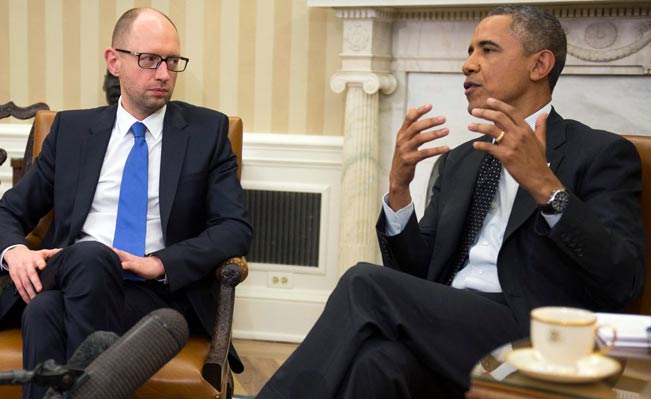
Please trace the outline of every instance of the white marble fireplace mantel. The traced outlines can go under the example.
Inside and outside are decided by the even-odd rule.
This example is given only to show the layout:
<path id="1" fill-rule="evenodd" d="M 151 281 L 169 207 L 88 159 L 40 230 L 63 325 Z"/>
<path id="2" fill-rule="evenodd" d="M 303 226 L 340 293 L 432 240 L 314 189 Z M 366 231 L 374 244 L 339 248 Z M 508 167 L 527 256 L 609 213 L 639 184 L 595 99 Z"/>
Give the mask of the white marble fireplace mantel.
<path id="1" fill-rule="evenodd" d="M 419 7 L 465 7 L 488 6 L 495 6 L 504 4 L 504 2 L 489 0 L 308 0 L 308 6 L 315 7 Z M 597 5 L 608 4 L 620 6 L 625 5 L 648 3 L 648 0 L 626 0 L 622 1 L 604 0 L 549 0 L 545 1 L 533 0 L 518 0 L 508 2 L 508 4 L 551 5 L 563 4 L 578 5 Z"/>
<path id="2" fill-rule="evenodd" d="M 347 95 L 344 135 L 344 161 L 340 218 L 339 266 L 341 272 L 358 261 L 380 262 L 374 227 L 380 207 L 380 197 L 388 188 L 388 175 L 396 133 L 408 108 L 428 103 L 433 105 L 432 115 L 446 115 L 450 135 L 436 143 L 453 147 L 476 136 L 465 129 L 471 118 L 467 113 L 461 69 L 474 28 L 492 7 L 505 3 L 489 0 L 308 0 L 308 6 L 334 8 L 343 22 L 341 69 L 331 77 L 331 90 Z M 508 3 L 541 6 L 556 16 L 566 30 L 568 41 L 568 54 L 565 68 L 553 96 L 553 105 L 562 116 L 579 120 L 594 127 L 624 134 L 651 135 L 651 43 L 651 1 L 633 0 L 616 1 L 596 0 L 516 0 Z M 419 163 L 411 189 L 418 216 L 422 215 L 431 167 L 435 159 Z"/>

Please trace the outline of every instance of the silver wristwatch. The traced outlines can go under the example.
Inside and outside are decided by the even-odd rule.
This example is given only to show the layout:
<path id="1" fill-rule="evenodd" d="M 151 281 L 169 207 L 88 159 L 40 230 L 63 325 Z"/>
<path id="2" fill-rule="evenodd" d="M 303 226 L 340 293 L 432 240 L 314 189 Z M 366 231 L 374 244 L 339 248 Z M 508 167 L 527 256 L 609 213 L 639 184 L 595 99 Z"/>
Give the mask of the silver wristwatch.
<path id="1" fill-rule="evenodd" d="M 558 190 L 554 190 L 546 204 L 542 205 L 539 205 L 539 209 L 542 213 L 550 215 L 553 214 L 559 214 L 563 212 L 566 208 L 568 204 L 569 200 L 569 194 L 564 187 Z"/>

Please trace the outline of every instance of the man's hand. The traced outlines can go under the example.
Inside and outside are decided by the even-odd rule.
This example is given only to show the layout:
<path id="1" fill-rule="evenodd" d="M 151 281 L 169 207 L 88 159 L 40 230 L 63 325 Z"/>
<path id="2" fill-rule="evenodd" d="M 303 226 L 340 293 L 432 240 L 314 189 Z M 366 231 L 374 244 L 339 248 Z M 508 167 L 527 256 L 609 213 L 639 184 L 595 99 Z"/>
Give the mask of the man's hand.
<path id="1" fill-rule="evenodd" d="M 47 260 L 51 258 L 61 250 L 60 248 L 34 251 L 24 246 L 20 245 L 9 250 L 5 253 L 4 260 L 8 266 L 10 276 L 18 292 L 25 303 L 29 303 L 42 289 L 42 285 L 37 270 L 41 270 L 45 269 Z"/>
<path id="2" fill-rule="evenodd" d="M 422 145 L 445 136 L 450 132 L 447 128 L 424 132 L 423 131 L 445 123 L 445 118 L 441 116 L 419 120 L 432 109 L 432 105 L 426 105 L 416 109 L 411 108 L 408 112 L 400 129 L 397 134 L 396 142 L 390 174 L 389 201 L 389 206 L 396 211 L 408 205 L 411 201 L 409 186 L 414 177 L 416 164 L 425 159 L 447 152 L 450 147 L 444 146 L 420 149 Z"/>
<path id="3" fill-rule="evenodd" d="M 494 124 L 482 123 L 473 123 L 469 124 L 469 130 L 485 134 L 496 139 L 502 135 L 500 142 L 495 144 L 487 142 L 474 142 L 474 148 L 491 154 L 497 158 L 520 186 L 531 194 L 537 204 L 546 204 L 553 190 L 560 189 L 564 186 L 549 168 L 545 154 L 546 132 L 546 113 L 536 119 L 535 135 L 524 119 L 517 118 L 515 108 L 501 101 L 491 98 L 486 101 L 491 109 L 474 108 L 471 114 L 476 117 L 494 122 Z"/>
<path id="4" fill-rule="evenodd" d="M 139 257 L 124 251 L 114 248 L 113 249 L 121 259 L 123 270 L 131 272 L 147 280 L 160 278 L 166 273 L 162 262 L 159 258 L 155 256 Z"/>

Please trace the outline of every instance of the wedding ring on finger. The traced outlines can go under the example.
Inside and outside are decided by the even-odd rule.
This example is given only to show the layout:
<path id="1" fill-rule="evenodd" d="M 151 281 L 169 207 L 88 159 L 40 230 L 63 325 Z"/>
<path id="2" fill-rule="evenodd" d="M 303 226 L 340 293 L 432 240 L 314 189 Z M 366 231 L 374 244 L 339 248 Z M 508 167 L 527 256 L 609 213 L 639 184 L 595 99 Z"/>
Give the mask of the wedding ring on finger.
<path id="1" fill-rule="evenodd" d="M 503 139 L 505 135 L 505 133 L 506 132 L 502 131 L 501 132 L 497 138 L 495 138 L 495 144 L 500 144 Z"/>

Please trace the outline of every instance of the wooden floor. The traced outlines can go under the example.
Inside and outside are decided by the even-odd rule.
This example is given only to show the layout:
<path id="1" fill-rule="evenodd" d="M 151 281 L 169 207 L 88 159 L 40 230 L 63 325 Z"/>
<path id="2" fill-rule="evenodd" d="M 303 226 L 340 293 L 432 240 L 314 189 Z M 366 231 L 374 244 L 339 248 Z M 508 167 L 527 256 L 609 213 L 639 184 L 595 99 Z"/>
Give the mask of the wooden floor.
<path id="1" fill-rule="evenodd" d="M 289 356 L 297 346 L 297 344 L 261 341 L 233 339 L 233 343 L 245 367 L 245 371 L 240 374 L 234 374 L 235 384 L 234 390 L 235 394 L 255 396 L 271 376 Z"/>

